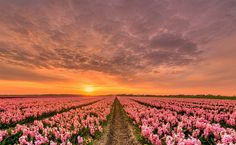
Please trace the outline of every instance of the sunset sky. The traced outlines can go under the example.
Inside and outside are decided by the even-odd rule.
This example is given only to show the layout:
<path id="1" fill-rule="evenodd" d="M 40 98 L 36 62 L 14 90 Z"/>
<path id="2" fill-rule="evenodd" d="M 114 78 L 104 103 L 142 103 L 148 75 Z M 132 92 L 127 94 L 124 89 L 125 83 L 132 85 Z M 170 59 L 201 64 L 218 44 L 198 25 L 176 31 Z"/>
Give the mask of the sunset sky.
<path id="1" fill-rule="evenodd" d="M 104 94 L 128 93 L 141 94 L 209 94 L 236 95 L 236 0 L 0 0 L 0 94 L 38 94 L 47 93 Z"/>

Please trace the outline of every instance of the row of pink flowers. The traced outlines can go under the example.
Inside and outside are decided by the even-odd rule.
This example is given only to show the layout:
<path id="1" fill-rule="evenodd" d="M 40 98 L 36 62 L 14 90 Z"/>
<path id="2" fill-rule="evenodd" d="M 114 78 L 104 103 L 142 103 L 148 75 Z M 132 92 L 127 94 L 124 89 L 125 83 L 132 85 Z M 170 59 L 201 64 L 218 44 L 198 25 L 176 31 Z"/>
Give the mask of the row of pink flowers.
<path id="1" fill-rule="evenodd" d="M 37 117 L 43 115 L 44 113 L 57 112 L 61 111 L 61 110 L 81 105 L 85 103 L 90 102 L 97 100 L 98 100 L 98 98 L 94 98 L 89 100 L 85 97 L 61 97 L 57 98 L 53 97 L 55 98 L 26 98 L 6 99 L 2 99 L 0 103 L 0 124 L 6 124 L 16 123 L 23 120 L 27 119 L 29 117 Z"/>
<path id="2" fill-rule="evenodd" d="M 176 145 L 174 144 L 183 145 L 198 145 L 202 144 L 202 140 L 207 140 L 213 137 L 213 142 L 216 144 L 222 144 L 226 145 L 230 144 L 232 145 L 236 143 L 236 131 L 232 128 L 226 128 L 222 127 L 219 123 L 213 122 L 207 117 L 211 111 L 208 110 L 217 110 L 217 107 L 211 107 L 211 100 L 209 100 L 209 106 L 207 106 L 207 100 L 202 101 L 205 106 L 203 110 L 201 106 L 196 105 L 196 100 L 187 100 L 185 105 L 184 99 L 178 102 L 171 99 L 155 98 L 127 98 L 119 97 L 119 100 L 127 113 L 134 121 L 133 123 L 139 126 L 141 130 L 141 134 L 148 140 L 153 144 L 160 145 L 164 143 L 164 142 L 168 145 Z M 134 100 L 148 104 L 157 107 L 153 107 L 142 105 Z M 201 115 L 196 112 L 197 106 L 199 106 L 201 111 L 203 115 Z M 191 113 L 184 111 L 186 106 L 189 109 Z M 233 112 L 229 112 L 229 116 L 235 113 L 233 108 Z M 213 111 L 211 116 L 217 115 Z M 220 106 L 224 105 L 224 101 L 222 104 L 217 104 Z M 228 107 L 225 111 L 230 110 Z"/>
<path id="3" fill-rule="evenodd" d="M 5 136 L 7 136 L 7 131 L 4 131 L 0 130 L 0 143 L 2 141 Z"/>
<path id="4" fill-rule="evenodd" d="M 63 113 L 57 114 L 49 118 L 42 120 L 35 120 L 34 123 L 30 124 L 18 125 L 8 133 L 5 131 L 0 131 L 0 139 L 0 143 L 7 137 L 16 135 L 17 133 L 22 132 L 22 135 L 18 138 L 20 145 L 33 145 L 33 144 L 37 145 L 46 144 L 55 145 L 60 143 L 62 145 L 68 145 L 72 144 L 71 140 L 70 140 L 73 136 L 77 135 L 77 144 L 83 144 L 83 142 L 91 142 L 96 133 L 104 131 L 101 125 L 102 122 L 106 121 L 108 115 L 110 114 L 111 106 L 113 103 L 114 99 L 113 97 L 107 98 L 97 102 L 90 105 L 68 111 Z M 85 139 L 83 136 L 79 136 L 78 134 L 87 128 L 88 132 Z"/>
<path id="5" fill-rule="evenodd" d="M 222 122 L 223 121 L 228 125 L 232 126 L 236 126 L 236 101 L 234 100 L 223 100 L 201 99 L 192 99 L 184 98 L 186 99 L 180 98 L 172 98 L 174 99 L 168 98 L 134 98 L 134 100 L 140 101 L 147 104 L 157 107 L 176 111 L 178 113 L 184 113 L 188 115 L 196 116 L 200 118 L 202 117 L 206 119 L 211 122 L 218 123 Z"/>

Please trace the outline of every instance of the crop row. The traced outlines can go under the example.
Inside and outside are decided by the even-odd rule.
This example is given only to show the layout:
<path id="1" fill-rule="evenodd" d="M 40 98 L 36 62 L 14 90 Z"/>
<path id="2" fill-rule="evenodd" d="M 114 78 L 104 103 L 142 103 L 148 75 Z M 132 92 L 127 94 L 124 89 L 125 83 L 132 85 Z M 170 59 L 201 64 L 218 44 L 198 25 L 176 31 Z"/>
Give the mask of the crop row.
<path id="1" fill-rule="evenodd" d="M 232 100 L 216 100 L 210 99 L 212 100 L 206 99 L 185 99 L 181 98 L 177 99 L 163 98 L 132 98 L 135 100 L 142 103 L 158 108 L 168 109 L 174 111 L 175 111 L 179 114 L 186 114 L 190 116 L 198 117 L 199 118 L 203 118 L 207 120 L 211 123 L 221 123 L 221 125 L 234 128 L 236 125 L 236 101 Z"/>
<path id="2" fill-rule="evenodd" d="M 31 98 L 5 99 L 1 99 L 0 106 L 0 129 L 6 129 L 10 127 L 14 127 L 17 123 L 22 123 L 20 124 L 27 122 L 26 120 L 34 120 L 34 118 L 38 118 L 44 116 L 56 114 L 56 113 L 65 111 L 71 108 L 90 102 L 98 100 L 97 98 L 90 98 L 88 101 L 88 98 L 82 97 L 68 97 L 66 98 Z"/>
<path id="3" fill-rule="evenodd" d="M 47 144 L 54 145 L 59 144 L 63 145 L 78 144 L 87 144 L 93 141 L 96 137 L 100 135 L 103 129 L 102 125 L 107 119 L 107 117 L 110 113 L 111 107 L 115 98 L 107 98 L 97 102 L 90 105 L 79 108 L 69 110 L 69 111 L 57 114 L 51 117 L 41 120 L 35 120 L 33 123 L 20 125 L 19 124 L 15 127 L 11 129 L 5 130 L 0 131 L 0 144 L 12 144 L 31 145 L 35 144 L 36 145 Z"/>
<path id="4" fill-rule="evenodd" d="M 189 99 L 186 102 L 182 100 L 177 100 L 158 98 L 127 98 L 119 97 L 119 100 L 130 118 L 132 119 L 134 124 L 140 128 L 141 134 L 146 141 L 153 144 L 159 145 L 163 144 L 172 145 L 196 145 L 207 144 L 228 145 L 232 145 L 236 143 L 236 132 L 234 128 L 234 120 L 235 108 L 231 105 L 236 102 L 222 102 L 212 103 L 211 100 L 204 100 L 203 102 L 195 103 L 199 101 Z M 230 124 L 229 128 L 220 124 L 222 120 Z M 217 116 L 217 112 L 222 115 Z"/>

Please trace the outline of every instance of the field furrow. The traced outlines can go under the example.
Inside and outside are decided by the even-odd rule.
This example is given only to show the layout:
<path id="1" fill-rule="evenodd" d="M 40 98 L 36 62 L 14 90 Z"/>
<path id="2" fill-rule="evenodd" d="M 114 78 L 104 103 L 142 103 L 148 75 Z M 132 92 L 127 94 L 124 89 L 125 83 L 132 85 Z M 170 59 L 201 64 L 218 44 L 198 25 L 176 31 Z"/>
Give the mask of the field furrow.
<path id="1" fill-rule="evenodd" d="M 122 107 L 117 99 L 116 98 L 114 105 L 114 114 L 113 114 L 111 123 L 110 130 L 108 137 L 108 141 L 107 141 L 106 145 L 137 145 L 137 142 L 136 142 L 132 132 L 132 130 L 127 119 L 126 115 L 123 111 Z"/>

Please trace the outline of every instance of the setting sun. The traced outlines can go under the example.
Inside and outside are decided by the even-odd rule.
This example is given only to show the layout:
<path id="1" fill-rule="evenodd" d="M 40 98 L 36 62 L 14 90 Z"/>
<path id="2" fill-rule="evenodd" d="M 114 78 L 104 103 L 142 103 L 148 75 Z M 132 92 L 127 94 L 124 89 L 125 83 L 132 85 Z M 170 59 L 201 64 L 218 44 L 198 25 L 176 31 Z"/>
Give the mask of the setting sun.
<path id="1" fill-rule="evenodd" d="M 84 90 L 86 93 L 91 93 L 95 91 L 93 90 L 95 90 L 93 86 L 86 86 L 85 85 Z"/>

